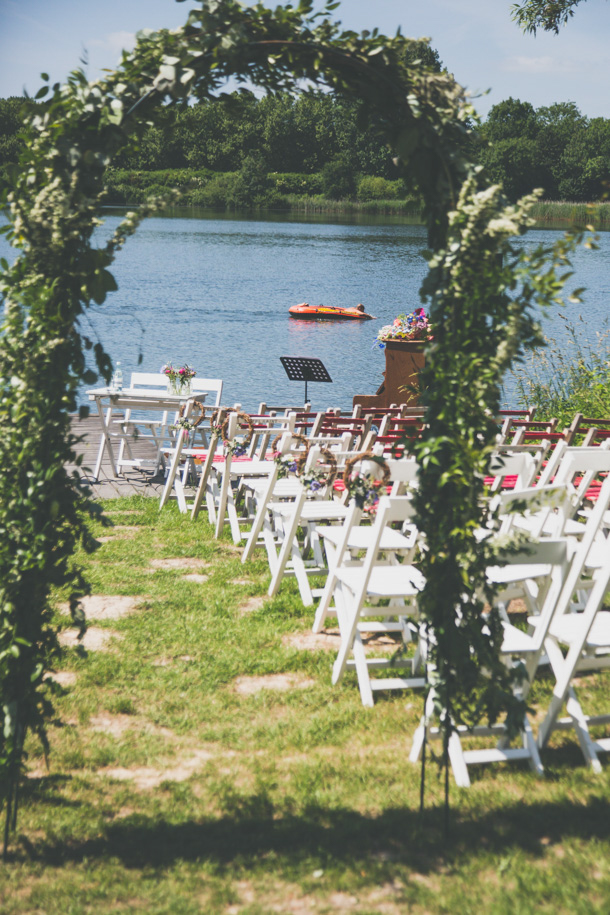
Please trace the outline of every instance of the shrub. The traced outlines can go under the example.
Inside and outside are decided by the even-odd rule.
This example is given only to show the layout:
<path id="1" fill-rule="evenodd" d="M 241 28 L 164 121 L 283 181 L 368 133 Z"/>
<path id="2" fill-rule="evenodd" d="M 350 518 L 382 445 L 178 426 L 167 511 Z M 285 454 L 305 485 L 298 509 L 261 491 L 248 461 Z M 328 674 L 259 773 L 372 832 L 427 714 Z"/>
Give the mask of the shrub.
<path id="1" fill-rule="evenodd" d="M 357 198 L 362 201 L 375 200 L 390 200 L 401 199 L 405 197 L 406 193 L 403 180 L 392 181 L 378 176 L 364 176 L 360 178 L 357 187 Z"/>
<path id="2" fill-rule="evenodd" d="M 206 185 L 201 188 L 194 190 L 190 195 L 190 202 L 194 205 L 214 207 L 225 207 L 229 201 L 233 199 L 238 178 L 238 173 L 218 173 L 208 181 Z"/>
<path id="3" fill-rule="evenodd" d="M 274 184 L 277 191 L 284 195 L 288 194 L 292 195 L 311 196 L 322 193 L 322 177 L 318 174 L 292 173 L 276 173 L 269 174 L 270 181 Z"/>
<path id="4" fill-rule="evenodd" d="M 350 162 L 346 156 L 341 154 L 336 156 L 332 159 L 323 167 L 321 175 L 323 192 L 327 199 L 336 200 L 350 200 L 355 196 L 356 188 L 354 173 Z"/>

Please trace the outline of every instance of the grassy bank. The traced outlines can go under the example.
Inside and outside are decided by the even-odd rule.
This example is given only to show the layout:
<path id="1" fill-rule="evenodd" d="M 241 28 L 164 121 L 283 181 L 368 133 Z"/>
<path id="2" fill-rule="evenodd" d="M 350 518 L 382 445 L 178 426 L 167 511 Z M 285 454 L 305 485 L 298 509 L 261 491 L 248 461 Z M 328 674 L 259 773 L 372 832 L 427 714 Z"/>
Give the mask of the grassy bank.
<path id="1" fill-rule="evenodd" d="M 451 840 L 442 839 L 442 786 L 431 763 L 428 773 L 428 810 L 419 818 L 419 768 L 407 762 L 411 738 L 422 708 L 420 693 L 380 693 L 374 709 L 363 709 L 353 673 L 332 688 L 329 676 L 337 640 L 332 631 L 313 640 L 309 635 L 313 614 L 299 603 L 297 587 L 289 581 L 273 601 L 265 598 L 269 575 L 261 555 L 245 567 L 230 540 L 214 541 L 209 525 L 180 516 L 172 505 L 160 515 L 156 500 L 133 498 L 105 503 L 113 528 L 95 528 L 103 542 L 94 556 L 81 556 L 96 595 L 106 598 L 105 611 L 92 605 L 88 642 L 99 650 L 67 647 L 59 674 L 58 721 L 51 734 L 51 766 L 47 772 L 39 747 L 30 740 L 27 782 L 11 859 L 0 872 L 0 910 L 6 915 L 82 915 L 109 911 L 163 915 L 354 912 L 363 915 L 441 912 L 464 913 L 605 912 L 610 894 L 610 768 L 597 777 L 585 769 L 574 735 L 557 732 L 544 756 L 547 778 L 539 781 L 521 764 L 480 769 L 469 791 L 453 789 Z M 601 701 L 607 690 L 607 677 L 597 676 L 580 689 Z M 531 696 L 539 710 L 548 701 L 552 683 L 543 677 Z M 69 632 L 58 596 L 57 622 Z"/>
<path id="2" fill-rule="evenodd" d="M 204 169 L 145 171 L 131 171 L 123 169 L 109 169 L 107 176 L 108 203 L 116 205 L 139 205 L 150 197 L 162 194 L 170 187 L 180 188 L 183 194 L 182 205 L 239 210 L 272 210 L 307 213 L 350 214 L 380 214 L 422 218 L 422 201 L 406 193 L 403 182 L 363 176 L 357 181 L 354 199 L 338 200 L 324 193 L 322 174 L 272 173 L 259 178 L 258 183 L 248 184 L 238 172 L 219 173 Z M 585 225 L 592 222 L 599 228 L 610 228 L 610 203 L 598 203 L 592 211 L 587 204 L 558 201 L 541 201 L 534 206 L 533 214 L 539 224 L 551 226 Z"/>
<path id="3" fill-rule="evenodd" d="M 111 169 L 107 174 L 108 205 L 139 205 L 150 197 L 161 195 L 171 187 L 178 187 L 182 192 L 181 205 L 238 210 L 268 210 L 309 213 L 359 213 L 419 216 L 422 208 L 421 201 L 405 194 L 403 181 L 387 181 L 381 178 L 363 177 L 358 181 L 358 194 L 354 200 L 337 200 L 331 195 L 324 195 L 322 176 L 314 174 L 272 173 L 248 182 L 240 172 L 215 173 L 208 170 L 194 170 L 134 171 Z"/>

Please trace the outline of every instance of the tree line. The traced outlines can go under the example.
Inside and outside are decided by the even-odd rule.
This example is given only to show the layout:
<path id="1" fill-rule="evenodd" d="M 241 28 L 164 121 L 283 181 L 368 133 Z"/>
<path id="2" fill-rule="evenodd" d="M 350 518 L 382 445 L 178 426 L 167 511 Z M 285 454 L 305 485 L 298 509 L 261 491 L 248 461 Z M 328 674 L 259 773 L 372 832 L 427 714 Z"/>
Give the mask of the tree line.
<path id="1" fill-rule="evenodd" d="M 115 158 L 108 182 L 115 199 L 132 187 L 137 199 L 137 185 L 147 184 L 145 177 L 129 174 L 165 170 L 186 170 L 185 178 L 193 169 L 202 188 L 201 203 L 212 203 L 232 196 L 235 204 L 256 202 L 257 198 L 273 203 L 273 193 L 322 195 L 330 199 L 402 199 L 417 190 L 398 180 L 392 158 L 374 125 L 362 123 L 359 105 L 322 93 L 308 93 L 297 97 L 281 95 L 256 98 L 249 93 L 234 93 L 220 102 L 202 102 L 176 110 L 167 109 L 141 140 Z M 547 200 L 595 201 L 602 198 L 610 178 L 610 119 L 585 117 L 572 101 L 535 109 L 530 103 L 510 98 L 492 107 L 486 120 L 472 129 L 468 142 L 473 157 L 484 166 L 493 181 L 501 182 L 512 201 L 540 186 Z M 17 162 L 23 98 L 0 99 L 0 168 Z"/>

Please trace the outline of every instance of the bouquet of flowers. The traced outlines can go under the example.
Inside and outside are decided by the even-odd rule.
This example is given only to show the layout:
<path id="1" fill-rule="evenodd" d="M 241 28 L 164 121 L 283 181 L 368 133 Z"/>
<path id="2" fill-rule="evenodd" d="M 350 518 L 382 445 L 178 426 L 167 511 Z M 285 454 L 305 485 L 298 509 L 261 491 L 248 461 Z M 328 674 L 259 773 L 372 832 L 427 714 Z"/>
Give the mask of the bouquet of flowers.
<path id="1" fill-rule="evenodd" d="M 186 364 L 175 368 L 170 362 L 161 367 L 160 372 L 165 375 L 168 383 L 168 387 L 175 393 L 185 393 L 190 390 L 191 380 L 197 373 L 193 368 Z"/>
<path id="2" fill-rule="evenodd" d="M 417 308 L 412 313 L 399 315 L 392 324 L 381 327 L 374 344 L 383 349 L 388 341 L 398 341 L 419 342 L 432 340 L 432 327 L 423 308 Z"/>

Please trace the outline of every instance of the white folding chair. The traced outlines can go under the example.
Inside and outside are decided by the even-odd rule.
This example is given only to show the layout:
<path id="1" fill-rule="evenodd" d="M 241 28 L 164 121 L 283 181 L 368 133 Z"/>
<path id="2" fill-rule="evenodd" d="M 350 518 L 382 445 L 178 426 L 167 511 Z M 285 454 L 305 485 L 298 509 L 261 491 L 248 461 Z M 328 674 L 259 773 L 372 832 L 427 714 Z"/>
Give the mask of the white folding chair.
<path id="1" fill-rule="evenodd" d="M 211 524 L 215 522 L 215 536 L 220 538 L 226 519 L 228 519 L 235 544 L 240 543 L 246 535 L 241 525 L 254 523 L 255 505 L 247 496 L 244 500 L 246 515 L 240 517 L 237 508 L 238 496 L 245 488 L 246 482 L 258 479 L 264 482 L 269 476 L 274 474 L 277 466 L 274 460 L 267 456 L 266 442 L 262 442 L 264 453 L 243 459 L 234 459 L 230 453 L 226 454 L 223 460 L 213 465 L 213 471 L 208 480 L 207 500 Z M 295 414 L 291 413 L 287 416 L 272 418 L 274 425 L 273 432 L 293 432 L 295 423 Z M 238 414 L 232 413 L 229 418 L 228 439 L 233 440 L 238 432 Z"/>
<path id="2" fill-rule="evenodd" d="M 316 532 L 316 523 L 339 523 L 346 517 L 348 509 L 340 500 L 332 498 L 332 487 L 326 484 L 314 491 L 299 480 L 289 494 L 285 491 L 283 502 L 274 498 L 267 503 L 265 523 L 268 535 L 265 539 L 271 573 L 271 580 L 268 591 L 270 598 L 277 594 L 285 574 L 295 575 L 298 583 L 302 601 L 305 606 L 311 606 L 318 591 L 313 591 L 308 580 L 311 575 L 326 573 L 326 564 L 319 536 Z M 315 444 L 309 451 L 305 472 L 305 476 L 321 459 L 321 449 Z M 299 530 L 303 530 L 303 536 L 299 539 Z"/>
<path id="3" fill-rule="evenodd" d="M 192 392 L 195 397 L 199 394 L 205 393 L 206 397 L 205 402 L 207 407 L 214 409 L 220 407 L 223 388 L 223 379 L 203 378 L 195 376 L 191 381 L 191 388 Z"/>
<path id="4" fill-rule="evenodd" d="M 335 589 L 335 605 L 341 640 L 339 651 L 333 666 L 332 683 L 336 684 L 348 667 L 355 667 L 363 705 L 373 707 L 373 691 L 380 690 L 423 687 L 425 683 L 423 673 L 419 671 L 419 650 L 413 658 L 367 658 L 361 632 L 366 631 L 399 631 L 406 646 L 411 640 L 415 630 L 409 618 L 417 616 L 417 597 L 424 584 L 424 579 L 418 569 L 406 562 L 392 565 L 385 559 L 380 562 L 384 534 L 389 525 L 396 523 L 401 525 L 415 517 L 412 501 L 408 496 L 382 496 L 379 501 L 364 561 L 357 567 L 345 561 L 334 569 Z M 410 675 L 379 678 L 371 678 L 369 670 L 410 668 Z M 389 600 L 388 605 L 379 605 L 378 600 Z M 382 621 L 371 620 L 366 617 L 383 617 Z M 391 617 L 395 622 L 394 627 L 389 623 Z"/>
<path id="5" fill-rule="evenodd" d="M 504 569 L 514 563 L 521 569 L 528 566 L 540 568 L 549 567 L 550 585 L 547 589 L 536 626 L 527 633 L 507 622 L 503 622 L 503 643 L 501 649 L 501 659 L 509 666 L 518 665 L 523 667 L 525 675 L 514 687 L 515 695 L 525 702 L 543 651 L 545 638 L 558 604 L 571 567 L 573 548 L 567 538 L 559 540 L 548 539 L 533 543 L 523 552 L 512 555 L 506 564 L 487 570 L 491 580 L 502 580 Z M 528 716 L 524 712 L 519 731 L 521 746 L 511 746 L 505 722 L 501 721 L 490 725 L 481 725 L 470 728 L 456 724 L 449 739 L 448 754 L 455 781 L 461 788 L 470 786 L 469 766 L 495 762 L 525 760 L 537 774 L 542 775 L 543 768 Z M 438 702 L 435 690 L 431 688 L 427 697 L 424 715 L 414 735 L 410 758 L 411 762 L 418 762 L 425 740 L 438 740 L 443 738 L 443 730 L 432 722 L 436 720 L 434 709 Z M 464 749 L 463 740 L 470 738 L 494 738 L 495 746 L 468 750 Z M 431 632 L 429 638 L 435 638 Z"/>
<path id="6" fill-rule="evenodd" d="M 493 480 L 490 487 L 491 493 L 500 491 L 503 483 L 507 477 L 515 477 L 514 489 L 524 489 L 532 485 L 540 464 L 541 457 L 539 459 L 529 451 L 515 453 L 499 450 L 493 454 L 490 462 L 489 473 Z"/>
<path id="7" fill-rule="evenodd" d="M 130 463 L 137 467 L 147 463 L 153 467 L 155 473 L 166 464 L 162 448 L 164 438 L 167 433 L 169 420 L 168 411 L 160 411 L 157 419 L 133 418 L 131 408 L 126 408 L 124 418 L 113 421 L 121 427 L 119 449 L 117 462 L 119 467 L 124 466 Z M 130 390 L 157 390 L 166 388 L 166 377 L 160 373 L 132 372 L 130 378 Z M 149 461 L 134 458 L 131 448 L 131 442 L 136 440 L 150 442 L 155 450 L 155 458 Z"/>
<path id="8" fill-rule="evenodd" d="M 598 536 L 610 501 L 610 474 L 602 484 L 597 501 L 587 521 L 586 530 L 577 549 L 577 559 L 564 588 L 562 611 L 555 616 L 550 625 L 545 645 L 546 651 L 556 680 L 550 705 L 538 733 L 538 745 L 544 747 L 554 729 L 574 729 L 586 762 L 595 772 L 601 771 L 599 753 L 610 752 L 610 738 L 592 738 L 590 726 L 610 723 L 610 716 L 607 712 L 592 715 L 584 712 L 576 691 L 575 678 L 610 668 L 610 612 L 603 609 L 603 602 L 610 585 L 610 538 Z M 583 606 L 574 612 L 572 599 L 576 591 Z M 559 717 L 564 705 L 567 713 L 566 717 Z M 607 455 L 607 468 L 610 472 L 610 455 Z M 588 577 L 582 580 L 583 573 Z"/>
<path id="9" fill-rule="evenodd" d="M 313 632 L 321 632 L 329 613 L 336 614 L 336 608 L 331 606 L 336 586 L 335 570 L 347 561 L 352 565 L 358 564 L 356 556 L 366 550 L 374 534 L 372 524 L 362 524 L 363 514 L 354 501 L 342 526 L 317 526 L 317 534 L 323 539 L 328 565 L 328 576 L 317 607 L 313 627 Z M 397 531 L 387 527 L 383 531 L 380 549 L 384 554 L 410 561 L 417 541 L 417 531 L 414 525 L 410 525 L 409 533 Z M 415 486 L 419 467 L 414 459 L 406 458 L 397 460 L 388 459 L 385 463 L 388 467 L 392 489 L 391 495 L 404 494 L 405 488 Z M 363 468 L 363 473 L 375 468 L 371 461 L 371 466 Z"/>

